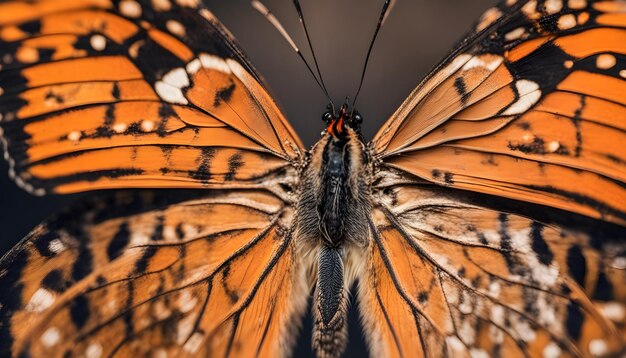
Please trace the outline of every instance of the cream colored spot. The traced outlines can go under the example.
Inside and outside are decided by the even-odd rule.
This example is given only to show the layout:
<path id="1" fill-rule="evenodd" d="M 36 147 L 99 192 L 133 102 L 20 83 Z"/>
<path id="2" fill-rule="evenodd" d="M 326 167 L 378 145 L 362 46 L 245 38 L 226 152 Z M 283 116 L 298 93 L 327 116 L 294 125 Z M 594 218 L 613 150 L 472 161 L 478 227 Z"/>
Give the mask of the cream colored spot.
<path id="1" fill-rule="evenodd" d="M 140 48 L 145 44 L 145 40 L 141 40 L 134 42 L 129 48 L 129 54 L 131 57 L 132 58 L 137 58 L 139 53 Z"/>
<path id="2" fill-rule="evenodd" d="M 172 103 L 181 104 L 185 105 L 188 104 L 188 100 L 184 96 L 181 89 L 166 83 L 162 81 L 158 81 L 155 85 L 155 89 L 160 98 L 167 102 Z"/>
<path id="3" fill-rule="evenodd" d="M 97 343 L 91 343 L 87 348 L 85 352 L 85 357 L 88 358 L 99 358 L 102 356 L 103 350 L 101 345 Z"/>
<path id="4" fill-rule="evenodd" d="M 513 30 L 505 34 L 505 40 L 507 41 L 511 41 L 519 39 L 523 36 L 525 35 L 525 30 L 523 27 L 519 27 L 519 28 Z"/>
<path id="5" fill-rule="evenodd" d="M 615 56 L 614 56 L 610 54 L 600 54 L 596 59 L 596 66 L 600 69 L 609 69 L 615 66 L 617 61 L 616 60 Z"/>
<path id="6" fill-rule="evenodd" d="M 587 1 L 585 0 L 569 0 L 568 4 L 569 8 L 574 9 L 582 9 L 586 7 L 587 7 Z"/>
<path id="7" fill-rule="evenodd" d="M 48 246 L 48 247 L 50 251 L 56 254 L 58 254 L 64 251 L 65 251 L 66 247 L 64 243 L 59 239 L 56 239 L 51 241 L 50 242 Z"/>
<path id="8" fill-rule="evenodd" d="M 530 19 L 536 19 L 540 17 L 541 17 L 541 15 L 537 10 L 537 1 L 535 0 L 531 0 L 526 3 L 522 8 L 522 12 Z"/>
<path id="9" fill-rule="evenodd" d="M 523 135 L 522 138 L 525 142 L 529 142 L 533 139 L 533 135 L 528 133 L 527 133 Z"/>
<path id="10" fill-rule="evenodd" d="M 558 358 L 562 355 L 562 351 L 559 346 L 555 343 L 553 342 L 548 343 L 543 350 L 543 358 Z"/>
<path id="11" fill-rule="evenodd" d="M 159 350 L 154 351 L 152 358 L 167 358 L 168 356 L 168 354 L 166 350 L 162 348 L 157 349 Z"/>
<path id="12" fill-rule="evenodd" d="M 67 137 L 68 140 L 74 141 L 78 141 L 80 140 L 82 135 L 81 132 L 77 131 L 72 131 L 74 132 L 69 133 Z"/>
<path id="13" fill-rule="evenodd" d="M 184 344 L 183 349 L 184 350 L 192 354 L 193 354 L 197 353 L 203 342 L 204 341 L 203 334 L 196 332 L 190 337 L 188 341 Z"/>
<path id="14" fill-rule="evenodd" d="M 609 302 L 604 304 L 600 305 L 600 311 L 604 317 L 612 321 L 617 322 L 622 322 L 626 317 L 626 311 L 625 306 L 617 302 Z"/>
<path id="15" fill-rule="evenodd" d="M 572 14 L 567 14 L 560 17 L 557 23 L 559 29 L 564 30 L 570 29 L 576 26 L 577 22 L 575 16 Z"/>
<path id="16" fill-rule="evenodd" d="M 169 11 L 171 8 L 171 4 L 169 0 L 152 0 L 152 6 L 154 10 L 159 11 Z"/>
<path id="17" fill-rule="evenodd" d="M 502 15 L 501 11 L 498 8 L 494 7 L 485 11 L 485 12 L 482 16 L 478 25 L 476 29 L 478 31 L 480 31 L 486 28 L 493 23 L 499 19 Z"/>
<path id="18" fill-rule="evenodd" d="M 183 68 L 177 68 L 172 70 L 162 77 L 162 81 L 175 87 L 181 89 L 189 86 L 190 82 L 186 70 Z"/>
<path id="19" fill-rule="evenodd" d="M 119 5 L 120 13 L 125 16 L 128 17 L 133 18 L 137 18 L 141 16 L 142 14 L 142 10 L 141 5 L 137 2 L 133 0 L 124 0 L 119 3 Z"/>
<path id="20" fill-rule="evenodd" d="M 549 14 L 554 14 L 562 10 L 563 6 L 562 0 L 546 0 L 544 4 L 545 11 Z"/>
<path id="21" fill-rule="evenodd" d="M 0 88 L 0 95 L 1 97 L 4 93 L 4 90 L 1 86 Z"/>
<path id="22" fill-rule="evenodd" d="M 228 64 L 221 58 L 217 56 L 208 54 L 201 54 L 199 57 L 203 68 L 215 70 L 228 74 L 232 72 Z"/>
<path id="23" fill-rule="evenodd" d="M 166 28 L 167 28 L 169 32 L 180 37 L 184 37 L 186 34 L 186 30 L 184 26 L 179 22 L 174 20 L 168 20 L 166 24 Z"/>
<path id="24" fill-rule="evenodd" d="M 176 3 L 180 6 L 186 7 L 197 8 L 199 5 L 199 1 L 201 0 L 176 0 Z"/>
<path id="25" fill-rule="evenodd" d="M 549 141 L 547 148 L 548 152 L 553 153 L 557 151 L 560 147 L 560 143 L 557 141 L 551 141 L 550 143 Z"/>
<path id="26" fill-rule="evenodd" d="M 150 132 L 154 130 L 155 128 L 155 122 L 150 120 L 143 120 L 141 123 L 141 127 L 142 131 L 146 132 Z"/>
<path id="27" fill-rule="evenodd" d="M 541 97 L 541 91 L 537 83 L 527 80 L 517 80 L 515 83 L 519 98 L 516 102 L 511 105 L 503 114 L 508 115 L 513 115 L 523 113 L 536 104 Z"/>
<path id="28" fill-rule="evenodd" d="M 620 76 L 624 78 L 626 78 L 626 68 L 625 70 L 621 70 L 619 73 Z"/>
<path id="29" fill-rule="evenodd" d="M 39 288 L 32 296 L 28 303 L 25 307 L 26 310 L 32 312 L 42 312 L 48 308 L 54 303 L 55 299 L 54 294 L 47 290 L 43 288 Z"/>
<path id="30" fill-rule="evenodd" d="M 175 228 L 172 226 L 165 226 L 163 229 L 163 239 L 167 241 L 174 241 L 177 239 L 176 234 Z"/>
<path id="31" fill-rule="evenodd" d="M 190 315 L 178 321 L 176 335 L 176 339 L 178 344 L 183 344 L 192 333 L 194 329 L 194 315 Z"/>
<path id="32" fill-rule="evenodd" d="M 613 261 L 611 266 L 617 269 L 623 270 L 626 269 L 626 257 L 616 257 Z M 626 76 L 624 76 L 625 77 L 626 79 Z"/>
<path id="33" fill-rule="evenodd" d="M 17 60 L 23 63 L 33 63 L 39 61 L 39 54 L 38 50 L 35 49 L 30 47 L 22 47 L 17 51 L 16 56 Z"/>
<path id="34" fill-rule="evenodd" d="M 507 6 L 511 6 L 515 4 L 516 2 L 517 4 L 517 0 L 507 0 L 506 3 Z"/>
<path id="35" fill-rule="evenodd" d="M 60 332 L 58 328 L 54 327 L 50 327 L 43 333 L 40 339 L 41 339 L 41 343 L 45 346 L 49 348 L 55 345 L 59 342 L 60 338 Z"/>
<path id="36" fill-rule="evenodd" d="M 608 351 L 608 347 L 605 341 L 601 339 L 595 339 L 589 342 L 589 352 L 593 355 L 597 356 L 601 356 L 607 353 Z"/>
<path id="37" fill-rule="evenodd" d="M 564 62 L 564 67 L 568 69 L 571 69 L 573 67 L 574 63 L 573 61 L 569 60 L 568 60 Z"/>
<path id="38" fill-rule="evenodd" d="M 122 133 L 126 131 L 128 127 L 126 123 L 115 123 L 112 128 L 114 132 L 119 133 L 117 134 Z"/>
<path id="39" fill-rule="evenodd" d="M 178 303 L 179 309 L 181 313 L 186 313 L 192 310 L 197 305 L 198 301 L 198 299 L 187 291 L 185 291 L 179 296 Z"/>
<path id="40" fill-rule="evenodd" d="M 498 68 L 503 61 L 503 58 L 499 56 L 487 55 L 481 56 L 473 56 L 463 67 L 463 71 L 467 71 L 477 67 L 487 68 L 489 71 L 493 71 Z"/>
<path id="41" fill-rule="evenodd" d="M 97 51 L 103 51 L 106 47 L 106 38 L 99 34 L 95 34 L 97 35 L 93 35 L 90 39 L 90 44 L 93 49 Z"/>
<path id="42" fill-rule="evenodd" d="M 448 336 L 446 339 L 447 346 L 451 349 L 451 353 L 455 353 L 457 354 L 466 351 L 466 347 L 465 346 L 458 337 L 454 336 Z"/>
<path id="43" fill-rule="evenodd" d="M 194 59 L 186 65 L 186 71 L 190 74 L 192 75 L 196 73 L 202 68 L 202 64 L 200 60 L 201 59 Z"/>
<path id="44" fill-rule="evenodd" d="M 490 358 L 490 356 L 485 350 L 476 348 L 472 348 L 470 351 L 470 357 L 473 358 Z"/>

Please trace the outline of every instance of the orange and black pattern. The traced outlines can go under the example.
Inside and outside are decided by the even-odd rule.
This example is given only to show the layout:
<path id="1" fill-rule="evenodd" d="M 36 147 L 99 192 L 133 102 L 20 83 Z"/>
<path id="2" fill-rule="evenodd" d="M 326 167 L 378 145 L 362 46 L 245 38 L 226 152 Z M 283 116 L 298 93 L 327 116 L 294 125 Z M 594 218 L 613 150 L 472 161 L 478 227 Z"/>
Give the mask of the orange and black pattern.
<path id="1" fill-rule="evenodd" d="M 400 169 L 426 180 L 447 186 L 501 196 L 559 208 L 623 225 L 626 221 L 626 154 L 622 144 L 626 139 L 626 5 L 623 1 L 550 0 L 504 1 L 485 13 L 468 39 L 416 89 L 374 139 L 377 154 L 388 166 Z"/>
<path id="2" fill-rule="evenodd" d="M 134 187 L 145 188 L 196 188 L 214 186 L 244 186 L 269 180 L 297 157 L 300 143 L 264 88 L 259 77 L 228 33 L 199 1 L 70 0 L 66 1 L 43 0 L 39 1 L 4 1 L 0 5 L 0 116 L 4 142 L 11 167 L 11 174 L 20 186 L 35 194 L 76 192 L 94 189 Z"/>
<path id="3" fill-rule="evenodd" d="M 370 352 L 373 357 L 615 357 L 626 353 L 626 130 L 626 1 L 617 0 L 503 0 L 484 14 L 464 41 L 417 87 L 368 145 L 350 125 L 342 135 L 329 131 L 307 152 L 230 34 L 198 0 L 0 0 L 0 132 L 11 175 L 20 186 L 34 194 L 82 192 L 99 189 L 135 189 L 94 194 L 90 200 L 39 226 L 0 261 L 0 356 L 172 357 L 288 357 L 308 299 L 313 292 L 314 344 L 318 357 L 336 357 L 332 349 L 345 347 L 349 288 L 358 283 L 357 299 Z M 339 243 L 329 234 L 358 233 Z M 332 290 L 322 286 L 327 272 L 332 272 Z M 334 261 L 319 260 L 327 250 Z"/>
<path id="4" fill-rule="evenodd" d="M 295 244 L 288 226 L 292 215 L 281 200 L 264 191 L 226 192 L 217 193 L 190 191 L 168 196 L 162 193 L 121 193 L 91 202 L 37 227 L 18 248 L 9 253 L 0 267 L 0 285 L 3 289 L 0 327 L 1 355 L 45 357 L 50 356 L 84 356 L 88 357 L 131 356 L 183 357 L 188 356 L 275 356 L 289 345 L 294 318 L 304 310 L 306 294 L 302 289 L 302 280 L 296 280 L 298 268 L 293 264 Z"/>

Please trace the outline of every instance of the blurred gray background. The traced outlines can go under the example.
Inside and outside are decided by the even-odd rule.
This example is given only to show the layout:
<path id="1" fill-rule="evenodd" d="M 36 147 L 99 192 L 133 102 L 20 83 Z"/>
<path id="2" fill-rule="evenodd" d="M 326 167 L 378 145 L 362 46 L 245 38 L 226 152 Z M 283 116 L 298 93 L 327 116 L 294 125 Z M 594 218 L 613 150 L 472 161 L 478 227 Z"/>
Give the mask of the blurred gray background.
<path id="1" fill-rule="evenodd" d="M 370 140 L 377 130 L 428 72 L 459 41 L 482 12 L 495 3 L 495 0 L 398 0 L 381 32 L 374 48 L 365 82 L 357 106 L 364 118 L 363 131 L 366 139 Z M 324 126 L 320 118 L 325 109 L 327 100 L 295 53 L 262 16 L 254 10 L 246 0 L 205 0 L 211 10 L 237 38 L 255 66 L 265 78 L 279 104 L 307 147 L 317 140 Z M 341 103 L 346 96 L 354 96 L 367 50 L 383 1 L 379 0 L 301 0 L 307 23 L 325 81 L 334 101 Z M 0 254 L 6 252 L 36 225 L 47 217 L 76 200 L 79 196 L 35 198 L 25 194 L 8 179 L 6 163 L 0 159 Z M 311 58 L 291 0 L 267 0 L 263 1 L 281 21 L 308 58 Z M 350 318 L 350 342 L 347 357 L 360 357 L 366 354 L 358 323 L 358 318 L 353 308 Z M 312 357 L 310 350 L 310 318 L 306 319 L 295 357 Z"/>

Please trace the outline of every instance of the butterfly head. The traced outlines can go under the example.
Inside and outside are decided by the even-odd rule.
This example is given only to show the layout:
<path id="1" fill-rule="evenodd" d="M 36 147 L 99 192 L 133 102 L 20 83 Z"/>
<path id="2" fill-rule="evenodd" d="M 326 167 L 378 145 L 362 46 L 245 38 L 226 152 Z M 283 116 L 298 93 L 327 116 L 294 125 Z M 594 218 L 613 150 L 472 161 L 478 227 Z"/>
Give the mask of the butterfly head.
<path id="1" fill-rule="evenodd" d="M 327 107 L 327 111 L 322 115 L 322 119 L 327 125 L 326 131 L 335 137 L 339 138 L 345 136 L 347 128 L 351 128 L 357 132 L 360 132 L 360 126 L 363 121 L 363 119 L 359 112 L 355 110 L 349 111 L 349 104 L 347 100 L 340 108 L 337 114 L 330 103 Z"/>

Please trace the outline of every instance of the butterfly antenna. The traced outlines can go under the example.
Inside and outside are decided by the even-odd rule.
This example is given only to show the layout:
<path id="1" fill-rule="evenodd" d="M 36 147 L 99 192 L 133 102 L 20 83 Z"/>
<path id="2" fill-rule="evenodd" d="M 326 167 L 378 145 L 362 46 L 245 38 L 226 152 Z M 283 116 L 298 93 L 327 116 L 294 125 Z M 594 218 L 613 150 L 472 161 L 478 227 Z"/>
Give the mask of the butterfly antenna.
<path id="1" fill-rule="evenodd" d="M 322 82 L 317 77 L 313 70 L 309 64 L 304 57 L 302 53 L 279 21 L 269 9 L 262 3 L 258 0 L 252 0 L 251 5 L 264 16 L 283 37 L 297 54 L 304 63 L 318 85 L 324 92 L 331 104 L 334 112 L 334 104 Z M 300 10 L 298 14 L 301 14 Z M 317 61 L 316 64 L 317 67 Z"/>
<path id="2" fill-rule="evenodd" d="M 314 62 L 320 81 L 326 96 L 330 99 L 329 91 L 328 92 L 320 70 L 318 63 L 307 28 L 299 0 L 293 0 L 294 7 L 295 7 L 299 17 L 300 22 L 304 31 Z M 335 108 L 334 104 L 331 99 L 330 104 L 331 102 L 333 113 L 335 113 Z"/>
<path id="3" fill-rule="evenodd" d="M 385 0 L 385 4 L 384 2 L 377 25 L 367 53 L 360 81 L 360 83 L 353 101 L 352 105 L 352 109 L 354 112 L 355 105 L 363 84 L 369 60 L 373 47 L 380 29 L 386 20 L 389 13 L 391 9 L 395 3 L 395 0 Z"/>

